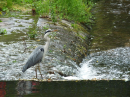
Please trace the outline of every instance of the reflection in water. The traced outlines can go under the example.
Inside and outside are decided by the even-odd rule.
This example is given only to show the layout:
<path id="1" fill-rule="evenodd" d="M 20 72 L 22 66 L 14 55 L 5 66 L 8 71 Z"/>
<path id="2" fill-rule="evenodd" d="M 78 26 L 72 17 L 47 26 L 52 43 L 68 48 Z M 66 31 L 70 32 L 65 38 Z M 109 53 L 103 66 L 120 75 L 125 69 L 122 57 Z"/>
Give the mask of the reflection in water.
<path id="1" fill-rule="evenodd" d="M 5 97 L 6 93 L 5 88 L 6 90 L 5 86 L 6 88 L 6 82 L 0 82 L 0 97 Z"/>
<path id="2" fill-rule="evenodd" d="M 118 81 L 114 80 L 112 81 L 60 81 L 44 82 L 26 81 L 18 81 L 4 82 L 2 83 L 6 83 L 5 87 L 0 88 L 0 93 L 1 93 L 0 97 L 129 97 L 130 93 L 130 81 L 124 82 L 126 81 Z"/>
<path id="3" fill-rule="evenodd" d="M 17 88 L 16 88 L 18 92 L 18 95 L 25 95 L 38 92 L 38 90 L 37 92 L 35 85 L 36 87 L 39 83 L 40 82 L 30 81 L 19 81 L 17 85 Z"/>

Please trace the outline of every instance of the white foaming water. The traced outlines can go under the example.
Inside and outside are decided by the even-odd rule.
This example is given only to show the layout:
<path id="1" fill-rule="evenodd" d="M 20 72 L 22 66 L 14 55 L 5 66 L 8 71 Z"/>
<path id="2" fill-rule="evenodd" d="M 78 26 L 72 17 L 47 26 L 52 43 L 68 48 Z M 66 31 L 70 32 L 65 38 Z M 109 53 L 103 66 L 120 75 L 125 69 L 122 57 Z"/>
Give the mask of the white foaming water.
<path id="1" fill-rule="evenodd" d="M 74 76 L 64 77 L 64 79 L 71 80 L 89 80 L 96 79 L 100 79 L 104 77 L 104 73 L 103 75 L 99 75 L 96 73 L 99 73 L 95 70 L 97 69 L 93 67 L 90 63 L 92 60 L 91 58 L 91 60 L 84 62 L 80 64 L 81 66 L 81 68 L 78 68 L 77 74 Z"/>
<path id="2" fill-rule="evenodd" d="M 117 48 L 106 51 L 103 51 L 91 54 L 90 56 L 85 58 L 81 64 L 80 63 L 81 68 L 78 68 L 77 74 L 73 76 L 67 77 L 65 77 L 65 79 L 72 80 L 85 80 L 83 79 L 88 80 L 95 79 L 99 80 L 103 79 L 110 80 L 114 79 L 117 80 L 125 80 L 123 79 L 127 80 L 130 79 L 130 54 L 129 50 L 130 52 L 130 47 L 123 47 L 125 48 L 119 47 L 121 48 Z"/>
<path id="3" fill-rule="evenodd" d="M 79 68 L 79 74 L 77 74 L 80 79 L 91 79 L 96 78 L 96 74 L 97 74 L 96 70 L 93 70 L 95 69 L 91 66 L 90 65 L 89 63 L 93 60 L 92 59 L 84 63 L 81 63 L 81 66 L 83 67 Z"/>
<path id="4" fill-rule="evenodd" d="M 90 60 L 82 63 L 81 64 L 81 68 L 79 68 L 76 75 L 72 76 L 64 77 L 64 79 L 69 80 L 103 80 L 101 79 L 110 80 L 114 80 L 112 79 L 117 80 L 129 80 L 129 75 L 130 71 L 123 72 L 123 71 L 114 66 L 108 67 L 104 67 L 96 66 L 96 67 L 91 64 L 91 62 L 93 59 Z"/>

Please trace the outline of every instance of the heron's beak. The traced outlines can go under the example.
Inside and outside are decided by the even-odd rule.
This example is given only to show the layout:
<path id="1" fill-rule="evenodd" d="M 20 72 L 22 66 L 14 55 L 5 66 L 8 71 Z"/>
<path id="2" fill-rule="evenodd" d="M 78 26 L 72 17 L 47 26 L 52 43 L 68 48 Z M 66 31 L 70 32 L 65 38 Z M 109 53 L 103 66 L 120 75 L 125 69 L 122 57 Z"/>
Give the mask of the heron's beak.
<path id="1" fill-rule="evenodd" d="M 46 30 L 45 34 L 49 32 L 54 32 L 59 31 L 57 29 L 53 30 L 49 29 L 50 30 Z"/>
<path id="2" fill-rule="evenodd" d="M 51 31 L 53 32 L 57 32 L 59 30 L 55 29 L 53 30 Z"/>

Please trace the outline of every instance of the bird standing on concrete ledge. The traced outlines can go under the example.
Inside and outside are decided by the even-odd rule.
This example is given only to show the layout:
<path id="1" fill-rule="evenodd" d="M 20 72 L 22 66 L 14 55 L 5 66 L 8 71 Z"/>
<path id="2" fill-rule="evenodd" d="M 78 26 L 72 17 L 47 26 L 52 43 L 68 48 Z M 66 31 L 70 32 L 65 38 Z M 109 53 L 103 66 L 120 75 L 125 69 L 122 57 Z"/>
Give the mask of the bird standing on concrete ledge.
<path id="1" fill-rule="evenodd" d="M 44 60 L 46 52 L 47 52 L 50 41 L 50 38 L 47 36 L 51 33 L 49 32 L 54 32 L 50 29 L 49 29 L 47 30 L 46 31 L 44 37 L 46 41 L 46 44 L 43 46 L 39 46 L 36 48 L 35 49 L 31 54 L 28 59 L 26 63 L 23 67 L 22 73 L 23 72 L 24 72 L 29 68 L 32 66 L 33 66 L 37 64 L 39 65 L 39 63 L 43 60 Z M 39 71 L 42 78 L 41 70 L 40 72 L 40 67 L 38 66 Z M 37 68 L 35 69 L 36 73 L 36 79 L 37 77 Z"/>

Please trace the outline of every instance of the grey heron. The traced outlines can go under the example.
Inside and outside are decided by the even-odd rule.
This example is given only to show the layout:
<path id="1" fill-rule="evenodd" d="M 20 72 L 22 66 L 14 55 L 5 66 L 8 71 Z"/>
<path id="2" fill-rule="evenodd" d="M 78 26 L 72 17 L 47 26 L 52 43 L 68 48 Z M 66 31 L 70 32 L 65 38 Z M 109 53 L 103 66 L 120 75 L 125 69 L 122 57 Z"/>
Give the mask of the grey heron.
<path id="1" fill-rule="evenodd" d="M 51 33 L 48 33 L 53 31 L 50 29 L 49 29 L 45 31 L 45 33 L 44 37 L 46 41 L 46 44 L 43 46 L 39 46 L 36 48 L 35 49 L 31 54 L 28 59 L 26 63 L 23 67 L 22 72 L 24 72 L 29 68 L 32 66 L 33 66 L 40 63 L 43 59 L 44 60 L 45 55 L 47 51 L 50 41 L 50 38 L 47 36 Z M 37 68 L 35 69 L 36 71 L 36 79 L 37 77 Z M 40 68 L 38 68 L 41 75 L 42 78 L 42 75 L 40 71 Z"/>

